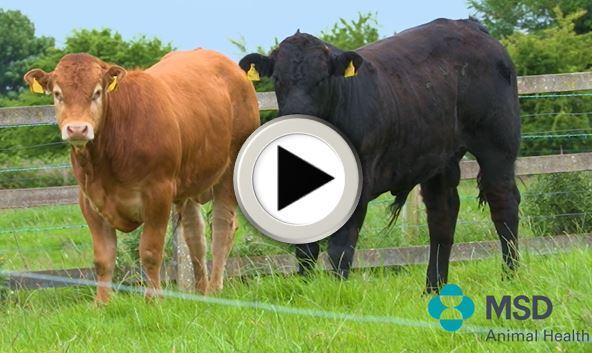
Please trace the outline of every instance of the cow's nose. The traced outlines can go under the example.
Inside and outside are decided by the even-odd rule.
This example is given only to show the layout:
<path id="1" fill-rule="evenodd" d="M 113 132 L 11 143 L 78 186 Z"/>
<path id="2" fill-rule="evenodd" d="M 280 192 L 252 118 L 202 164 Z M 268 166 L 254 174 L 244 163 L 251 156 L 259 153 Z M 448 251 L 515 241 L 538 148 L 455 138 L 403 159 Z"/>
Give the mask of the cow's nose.
<path id="1" fill-rule="evenodd" d="M 62 139 L 74 144 L 79 143 L 85 143 L 91 140 L 93 140 L 94 136 L 92 126 L 87 123 L 70 123 L 63 127 L 62 132 Z"/>
<path id="2" fill-rule="evenodd" d="M 78 126 L 69 125 L 67 128 L 68 135 L 69 137 L 78 136 L 86 137 L 88 132 L 88 126 L 84 125 L 85 126 Z"/>

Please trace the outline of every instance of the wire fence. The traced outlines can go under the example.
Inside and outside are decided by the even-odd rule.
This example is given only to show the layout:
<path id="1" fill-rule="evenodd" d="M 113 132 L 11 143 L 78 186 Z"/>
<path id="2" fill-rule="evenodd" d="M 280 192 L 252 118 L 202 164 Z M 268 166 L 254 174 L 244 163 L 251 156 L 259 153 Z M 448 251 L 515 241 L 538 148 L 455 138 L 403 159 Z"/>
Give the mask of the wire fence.
<path id="1" fill-rule="evenodd" d="M 18 219 L 18 214 L 26 214 L 27 210 L 11 211 L 15 220 L 0 222 L 0 257 L 8 260 L 11 266 L 16 263 L 16 259 L 30 258 L 45 253 L 50 259 L 73 251 L 87 255 L 86 261 L 92 258 L 89 232 L 76 206 L 64 206 L 64 213 L 77 212 L 75 217 L 58 214 L 57 218 L 65 220 L 61 225 L 47 224 L 46 220 L 41 219 L 34 224 L 26 224 Z M 0 188 L 20 188 L 30 186 L 54 186 L 75 184 L 68 161 L 67 145 L 61 141 L 32 141 L 15 145 L 6 144 L 6 140 L 0 140 Z M 427 234 L 428 226 L 425 221 L 417 222 L 404 217 L 393 227 L 386 227 L 388 206 L 393 200 L 382 198 L 371 203 L 368 217 L 362 229 L 362 239 L 371 239 L 362 242 L 362 246 L 376 247 L 424 244 L 427 238 L 414 239 L 413 236 Z M 579 152 L 585 149 L 592 136 L 592 126 L 555 126 L 549 129 L 535 129 L 523 132 L 522 141 L 532 155 L 539 150 L 541 154 Z M 463 204 L 457 226 L 457 239 L 472 240 L 497 237 L 488 212 L 479 209 L 476 192 L 461 191 L 460 198 Z M 239 237 L 239 248 L 246 252 L 273 248 L 279 251 L 285 251 L 286 247 L 273 245 L 251 227 L 243 219 L 242 226 L 243 230 Z M 592 96 L 592 92 L 566 92 L 556 93 L 520 94 L 519 99 L 524 102 L 536 102 L 545 100 L 570 99 L 584 100 Z M 552 106 L 548 111 L 521 114 L 521 119 L 555 119 L 560 116 L 575 120 L 592 116 L 592 110 L 572 111 L 555 111 Z M 576 221 L 589 216 L 588 212 L 559 212 L 555 214 L 522 216 L 529 221 L 558 218 L 572 218 Z M 524 198 L 545 196 L 552 197 L 566 197 L 577 196 L 578 190 L 551 190 L 547 192 L 531 193 L 527 190 L 521 193 Z M 34 128 L 55 125 L 55 123 L 41 120 L 35 123 L 1 124 L 1 129 Z M 10 157 L 16 155 L 29 157 L 33 155 L 43 156 L 51 152 L 51 159 L 40 158 L 39 162 L 32 163 L 30 158 L 20 158 L 16 164 Z M 528 234 L 527 226 L 524 221 L 520 232 Z M 420 218 L 425 218 L 424 208 L 419 206 Z M 80 242 L 68 242 L 73 238 L 86 240 Z M 56 129 L 55 138 L 59 135 Z"/>
<path id="2" fill-rule="evenodd" d="M 22 269 L 52 269 L 68 267 L 90 266 L 92 262 L 92 243 L 88 228 L 81 217 L 77 205 L 62 206 L 64 213 L 77 213 L 77 222 L 50 225 L 38 224 L 25 225 L 17 218 L 12 222 L 0 222 L 0 258 L 4 259 L 5 267 L 15 270 Z M 425 211 L 422 204 L 418 208 L 420 222 L 414 223 L 403 217 L 393 227 L 387 227 L 389 207 L 392 201 L 391 197 L 383 197 L 370 203 L 369 216 L 361 231 L 360 248 L 382 248 L 426 244 L 428 237 L 428 225 L 425 220 Z M 496 239 L 497 235 L 487 209 L 479 209 L 477 190 L 475 182 L 468 182 L 473 184 L 461 189 L 461 212 L 457 223 L 456 236 L 457 241 L 474 241 L 484 239 Z M 241 256 L 256 253 L 278 254 L 292 252 L 288 247 L 270 243 L 267 239 L 243 221 L 241 225 L 242 233 L 237 240 L 237 249 L 232 255 Z M 529 223 L 544 219 L 569 218 L 581 223 L 583 218 L 592 218 L 588 212 L 572 212 L 542 215 L 523 215 L 521 235 L 532 236 L 533 231 L 528 228 Z M 578 190 L 558 190 L 545 192 L 523 192 L 522 197 L 573 197 L 581 192 Z M 68 165 L 56 165 L 45 169 L 71 168 Z M 15 215 L 21 214 L 26 216 L 26 210 L 20 211 L 10 211 Z M 58 217 L 68 218 L 58 213 Z M 54 211 L 60 208 L 51 207 Z M 138 237 L 137 233 L 131 237 Z"/>

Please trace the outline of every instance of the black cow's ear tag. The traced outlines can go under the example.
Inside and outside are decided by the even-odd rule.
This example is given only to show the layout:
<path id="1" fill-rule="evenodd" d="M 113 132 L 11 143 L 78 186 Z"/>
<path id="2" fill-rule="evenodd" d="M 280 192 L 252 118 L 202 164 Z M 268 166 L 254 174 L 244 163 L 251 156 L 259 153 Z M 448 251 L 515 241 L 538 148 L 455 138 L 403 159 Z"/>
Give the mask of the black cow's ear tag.
<path id="1" fill-rule="evenodd" d="M 256 70 L 255 65 L 256 64 L 251 63 L 250 66 L 250 68 L 247 73 L 247 78 L 251 81 L 260 81 L 260 75 L 258 71 Z"/>
<path id="2" fill-rule="evenodd" d="M 356 69 L 353 63 L 353 60 L 351 60 L 346 68 L 344 72 L 344 77 L 348 78 L 351 77 L 356 76 L 357 72 L 356 73 Z"/>

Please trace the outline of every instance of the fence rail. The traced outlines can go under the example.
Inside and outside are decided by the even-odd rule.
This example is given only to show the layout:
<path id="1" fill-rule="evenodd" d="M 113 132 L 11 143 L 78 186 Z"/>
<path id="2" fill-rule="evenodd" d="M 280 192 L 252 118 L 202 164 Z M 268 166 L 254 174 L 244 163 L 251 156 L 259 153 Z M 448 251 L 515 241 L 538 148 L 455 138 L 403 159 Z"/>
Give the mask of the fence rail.
<path id="1" fill-rule="evenodd" d="M 577 73 L 555 74 L 542 75 L 522 76 L 517 79 L 518 90 L 520 94 L 548 93 L 553 92 L 561 92 L 587 90 L 592 90 L 592 72 L 579 72 Z"/>
<path id="2" fill-rule="evenodd" d="M 592 90 L 592 72 L 581 72 L 579 73 L 557 74 L 525 76 L 518 77 L 517 81 L 519 94 L 524 94 L 573 91 L 584 90 Z M 33 107 L 22 107 L 0 108 L 0 127 L 10 127 L 22 125 L 42 125 L 55 124 L 55 116 L 53 106 L 37 106 Z M 277 101 L 274 92 L 259 92 L 257 95 L 260 110 L 278 110 Z"/>
<path id="3" fill-rule="evenodd" d="M 0 190 L 0 209 L 31 207 L 49 205 L 61 205 L 74 204 L 78 203 L 78 196 L 79 190 L 78 186 L 66 186 L 62 187 L 35 188 L 19 189 L 10 189 Z M 518 158 L 516 165 L 516 176 L 557 173 L 583 171 L 587 171 L 592 170 L 592 152 L 588 153 L 582 153 L 559 155 L 539 156 Z M 479 171 L 479 167 L 477 161 L 463 161 L 460 163 L 461 169 L 461 179 L 473 179 L 477 177 Z"/>
<path id="4" fill-rule="evenodd" d="M 414 246 L 397 248 L 367 249 L 357 250 L 352 268 L 398 267 L 402 266 L 428 263 L 429 246 Z M 261 256 L 230 258 L 227 263 L 226 272 L 228 277 L 240 277 L 276 273 L 291 274 L 297 271 L 296 259 L 291 255 L 275 255 L 271 256 Z M 532 255 L 544 255 L 565 252 L 584 247 L 592 247 L 592 234 L 582 235 L 564 235 L 549 237 L 540 237 L 527 239 L 521 242 L 521 248 Z M 452 248 L 451 261 L 468 261 L 484 259 L 498 256 L 499 241 L 482 241 L 456 244 Z M 31 289 L 70 286 L 70 284 L 57 281 L 32 279 L 28 276 L 23 276 L 21 272 L 12 272 L 7 276 L 8 287 L 14 289 Z M 95 280 L 95 272 L 93 268 L 73 269 L 34 272 L 40 274 L 86 280 Z M 171 264 L 162 271 L 164 281 L 177 279 L 175 264 Z M 329 270 L 331 266 L 328 257 L 323 253 L 320 257 L 319 263 L 322 269 Z M 137 270 L 128 270 L 125 272 L 133 278 L 139 278 L 140 274 Z M 207 265 L 211 267 L 211 261 Z"/>

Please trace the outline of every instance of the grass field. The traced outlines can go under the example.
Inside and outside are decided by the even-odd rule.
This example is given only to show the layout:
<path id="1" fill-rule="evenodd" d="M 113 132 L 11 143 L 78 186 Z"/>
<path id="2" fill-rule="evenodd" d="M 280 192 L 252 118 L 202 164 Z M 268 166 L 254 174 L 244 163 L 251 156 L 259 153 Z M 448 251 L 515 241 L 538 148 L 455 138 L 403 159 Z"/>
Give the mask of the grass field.
<path id="1" fill-rule="evenodd" d="M 35 270 L 92 266 L 92 247 L 91 238 L 85 222 L 77 205 L 66 206 L 41 207 L 28 209 L 0 210 L 0 256 L 3 260 L 5 269 L 16 270 Z M 411 237 L 406 230 L 404 219 L 400 219 L 390 230 L 386 228 L 390 215 L 388 208 L 393 196 L 386 194 L 371 203 L 357 248 L 374 248 L 429 244 L 423 204 L 420 204 L 419 225 L 417 234 Z M 498 239 L 489 217 L 489 208 L 479 208 L 476 197 L 477 189 L 474 181 L 463 181 L 460 186 L 461 206 L 455 241 L 460 242 Z M 275 254 L 291 252 L 291 248 L 285 244 L 274 241 L 260 234 L 241 216 L 234 247 L 231 256 Z M 523 221 L 520 236 L 524 238 L 532 236 L 532 232 Z M 122 233 L 119 237 L 120 245 L 130 236 Z M 520 188 L 526 188 L 521 183 Z"/>
<path id="2" fill-rule="evenodd" d="M 219 297 L 276 304 L 296 308 L 304 308 L 362 315 L 374 315 L 400 318 L 433 325 L 422 327 L 311 317 L 168 298 L 156 304 L 145 304 L 141 295 L 118 293 L 112 303 L 105 307 L 95 307 L 92 301 L 93 290 L 89 288 L 52 289 L 6 294 L 0 305 L 0 352 L 300 352 L 592 352 L 592 343 L 540 342 L 510 342 L 502 343 L 486 341 L 486 333 L 469 333 L 465 327 L 455 334 L 443 331 L 426 313 L 426 304 L 429 298 L 422 296 L 425 266 L 411 266 L 394 270 L 357 271 L 347 282 L 340 282 L 321 272 L 306 282 L 298 277 L 269 276 L 244 280 L 230 280 Z M 502 332 L 512 329 L 539 330 L 545 328 L 557 331 L 592 330 L 592 249 L 583 249 L 578 251 L 550 256 L 525 256 L 517 278 L 512 281 L 500 281 L 500 258 L 452 265 L 450 282 L 459 284 L 475 303 L 475 314 L 464 324 L 468 326 L 492 327 Z M 498 298 L 505 295 L 547 295 L 552 301 L 555 309 L 548 319 L 537 321 L 489 321 L 485 319 L 485 295 L 494 295 Z"/>

